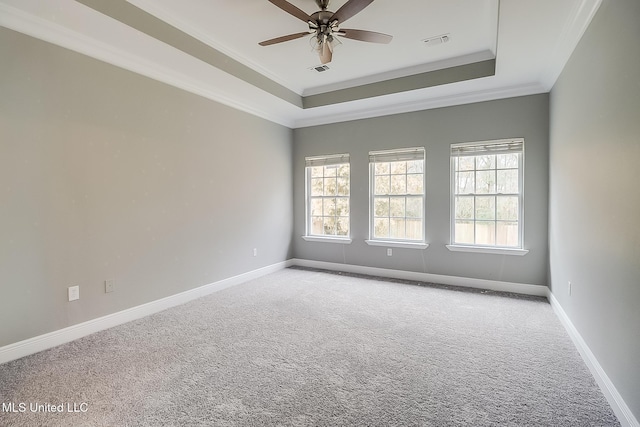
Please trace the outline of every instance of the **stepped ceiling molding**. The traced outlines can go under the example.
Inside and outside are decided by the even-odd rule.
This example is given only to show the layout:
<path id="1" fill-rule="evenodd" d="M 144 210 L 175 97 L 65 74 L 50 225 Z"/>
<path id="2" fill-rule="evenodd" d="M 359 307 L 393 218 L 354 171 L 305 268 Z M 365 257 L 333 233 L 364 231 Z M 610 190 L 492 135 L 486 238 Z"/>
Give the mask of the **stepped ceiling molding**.
<path id="1" fill-rule="evenodd" d="M 0 25 L 180 88 L 291 128 L 303 127 L 489 100 L 549 92 L 600 4 L 602 0 L 538 0 L 534 2 L 515 0 L 451 0 L 444 2 L 425 0 L 374 1 L 344 24 L 344 28 L 354 28 L 390 34 L 394 39 L 388 44 L 369 43 L 343 38 L 333 53 L 333 60 L 322 68 L 309 36 L 269 46 L 258 46 L 259 41 L 308 30 L 305 23 L 265 0 L 55 0 L 0 0 Z M 314 0 L 289 0 L 294 5 L 310 15 L 319 9 Z M 328 10 L 337 11 L 347 0 L 332 0 Z"/>

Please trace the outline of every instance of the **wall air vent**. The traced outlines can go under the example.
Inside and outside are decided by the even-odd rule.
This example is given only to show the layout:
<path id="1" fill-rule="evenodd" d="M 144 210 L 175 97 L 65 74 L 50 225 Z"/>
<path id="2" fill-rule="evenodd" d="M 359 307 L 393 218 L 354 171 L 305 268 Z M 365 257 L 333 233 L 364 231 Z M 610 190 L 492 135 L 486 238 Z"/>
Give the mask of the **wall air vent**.
<path id="1" fill-rule="evenodd" d="M 310 71 L 321 73 L 322 72 L 328 71 L 330 68 L 326 65 L 320 65 L 318 66 L 317 66 L 309 68 Z"/>
<path id="2" fill-rule="evenodd" d="M 425 45 L 430 47 L 438 45 L 449 42 L 451 38 L 450 34 L 449 33 L 441 35 L 427 38 L 422 40 L 425 44 Z"/>

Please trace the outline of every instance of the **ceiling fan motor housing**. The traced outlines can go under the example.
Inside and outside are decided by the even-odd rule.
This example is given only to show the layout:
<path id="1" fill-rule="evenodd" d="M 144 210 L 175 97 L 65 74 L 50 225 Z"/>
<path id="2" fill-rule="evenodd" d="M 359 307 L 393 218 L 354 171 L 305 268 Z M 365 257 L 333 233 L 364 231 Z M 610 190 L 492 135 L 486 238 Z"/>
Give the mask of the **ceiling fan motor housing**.
<path id="1" fill-rule="evenodd" d="M 331 19 L 334 14 L 334 12 L 323 10 L 310 15 L 309 28 L 311 32 L 315 32 L 319 40 L 332 36 L 332 32 L 337 31 L 337 21 L 331 21 Z"/>

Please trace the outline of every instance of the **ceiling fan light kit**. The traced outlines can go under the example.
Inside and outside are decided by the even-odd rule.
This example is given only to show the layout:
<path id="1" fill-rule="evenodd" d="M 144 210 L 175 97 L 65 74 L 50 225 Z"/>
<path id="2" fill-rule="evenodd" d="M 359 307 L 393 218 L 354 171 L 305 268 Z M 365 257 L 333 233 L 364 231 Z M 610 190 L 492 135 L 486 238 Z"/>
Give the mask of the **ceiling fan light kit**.
<path id="1" fill-rule="evenodd" d="M 331 62 L 334 48 L 340 42 L 337 36 L 367 42 L 387 44 L 393 39 L 391 35 L 364 30 L 348 29 L 340 29 L 340 24 L 357 14 L 374 1 L 372 0 L 349 0 L 335 12 L 327 10 L 330 0 L 316 0 L 316 4 L 322 9 L 310 15 L 285 0 L 268 0 L 286 12 L 308 24 L 308 31 L 286 35 L 258 43 L 262 46 L 267 46 L 300 38 L 312 33 L 312 45 L 319 55 L 322 65 Z"/>

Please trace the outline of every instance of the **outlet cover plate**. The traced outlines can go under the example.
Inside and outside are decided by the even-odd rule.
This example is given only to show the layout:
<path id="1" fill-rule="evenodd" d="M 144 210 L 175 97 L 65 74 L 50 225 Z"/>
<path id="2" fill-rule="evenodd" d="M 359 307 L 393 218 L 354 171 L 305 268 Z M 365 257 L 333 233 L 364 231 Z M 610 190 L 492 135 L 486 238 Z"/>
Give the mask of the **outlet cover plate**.
<path id="1" fill-rule="evenodd" d="M 78 300 L 79 298 L 79 286 L 75 285 L 77 286 L 72 286 L 68 288 L 68 300 L 71 301 Z"/>

